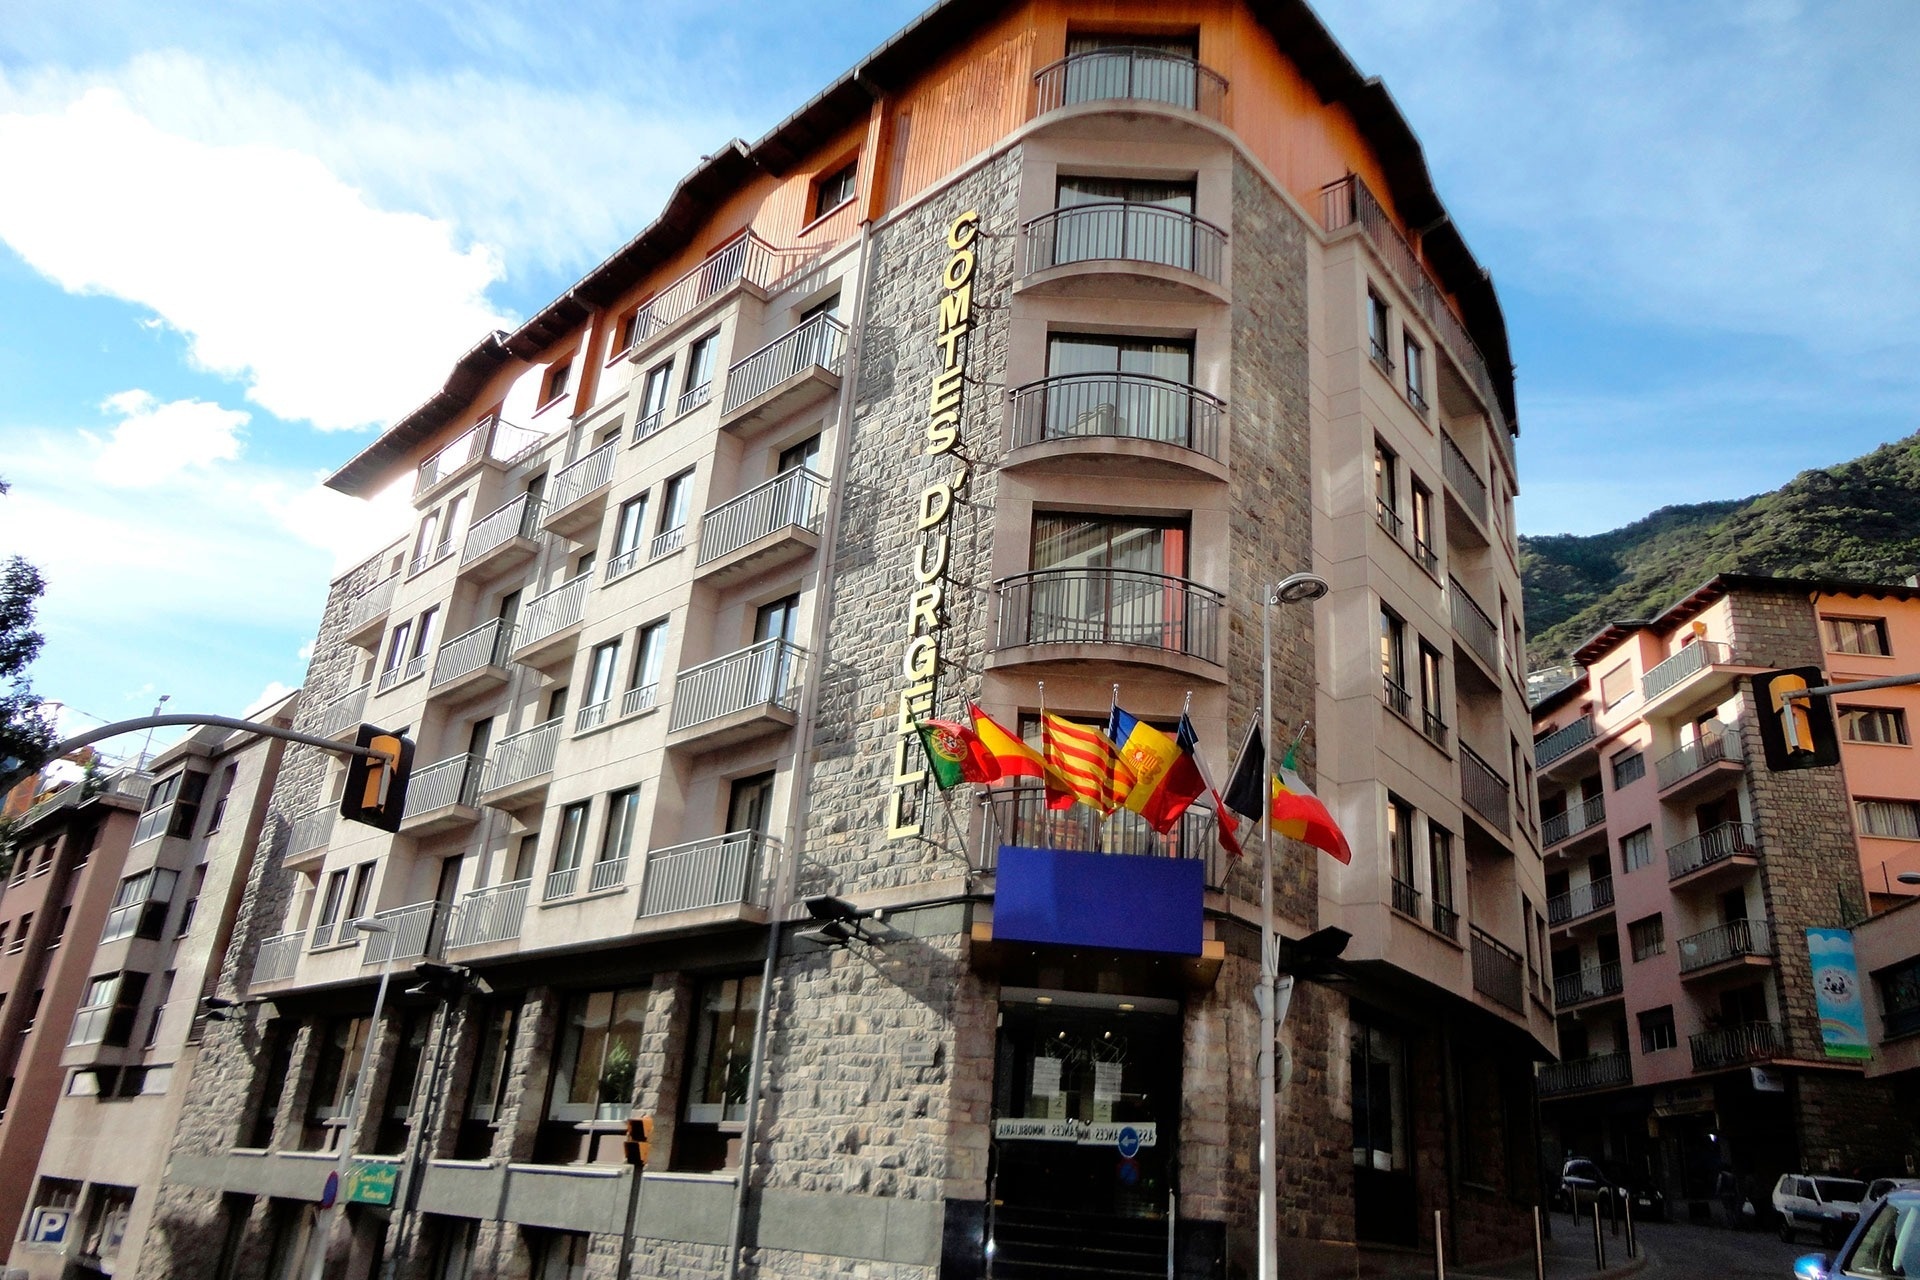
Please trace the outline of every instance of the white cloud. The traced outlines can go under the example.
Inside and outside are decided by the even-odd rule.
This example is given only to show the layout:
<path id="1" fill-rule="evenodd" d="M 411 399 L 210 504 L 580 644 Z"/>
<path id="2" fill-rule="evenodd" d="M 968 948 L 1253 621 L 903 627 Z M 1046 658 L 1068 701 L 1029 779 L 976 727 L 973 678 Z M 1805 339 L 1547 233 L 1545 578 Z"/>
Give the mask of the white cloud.
<path id="1" fill-rule="evenodd" d="M 37 270 L 71 292 L 108 294 L 147 307 L 188 338 L 195 363 L 247 383 L 249 399 L 279 417 L 335 430 L 393 419 L 432 393 L 460 353 L 503 321 L 484 293 L 503 273 L 498 258 L 485 246 L 459 248 L 450 225 L 421 215 L 380 210 L 309 155 L 268 145 L 213 146 L 158 129 L 112 90 L 93 89 L 60 110 L 0 114 L 0 236 Z"/>
<path id="2" fill-rule="evenodd" d="M 293 687 L 277 681 L 270 681 L 260 693 L 246 704 L 245 709 L 240 712 L 240 718 L 250 719 L 295 691 Z"/>
<path id="3" fill-rule="evenodd" d="M 116 487 L 153 487 L 164 483 L 183 471 L 238 459 L 243 447 L 239 432 L 250 420 L 250 415 L 198 400 L 183 400 L 160 404 L 145 390 L 134 389 L 109 396 L 101 407 L 123 416 L 103 445 L 87 432 L 82 435 L 100 446 L 93 462 L 94 473 L 103 483 Z"/>

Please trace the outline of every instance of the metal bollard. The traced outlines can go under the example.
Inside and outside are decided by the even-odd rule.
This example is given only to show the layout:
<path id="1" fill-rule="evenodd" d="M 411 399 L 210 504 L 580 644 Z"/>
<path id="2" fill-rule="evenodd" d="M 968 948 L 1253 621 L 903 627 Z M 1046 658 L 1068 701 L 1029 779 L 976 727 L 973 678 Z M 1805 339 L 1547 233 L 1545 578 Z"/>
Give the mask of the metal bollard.
<path id="1" fill-rule="evenodd" d="M 1623 1197 L 1623 1210 L 1625 1223 L 1627 1257 L 1631 1258 L 1638 1258 L 1637 1242 L 1633 1217 L 1632 1202 L 1632 1194 L 1630 1192 Z"/>
<path id="2" fill-rule="evenodd" d="M 1544 1249 L 1542 1231 L 1542 1214 L 1537 1203 L 1533 1208 L 1535 1280 L 1545 1280 Z"/>
<path id="3" fill-rule="evenodd" d="M 1607 1267 L 1606 1260 L 1604 1238 L 1602 1231 L 1600 1209 L 1599 1203 L 1597 1199 L 1593 1202 L 1592 1211 L 1592 1224 L 1596 1265 L 1596 1269 L 1603 1270 Z"/>
<path id="4" fill-rule="evenodd" d="M 1436 1280 L 1445 1280 L 1446 1274 L 1442 1233 L 1442 1211 L 1437 1209 L 1433 1212 L 1434 1224 L 1434 1263 Z"/>

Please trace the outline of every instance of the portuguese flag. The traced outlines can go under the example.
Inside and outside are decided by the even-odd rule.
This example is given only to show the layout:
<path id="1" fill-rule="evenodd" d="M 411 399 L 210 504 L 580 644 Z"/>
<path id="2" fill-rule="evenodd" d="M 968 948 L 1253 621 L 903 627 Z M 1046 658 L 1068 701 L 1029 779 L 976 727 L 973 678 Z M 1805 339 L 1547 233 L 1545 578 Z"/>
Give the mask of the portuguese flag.
<path id="1" fill-rule="evenodd" d="M 914 722 L 928 757 L 930 770 L 936 785 L 943 791 L 964 782 L 983 783 L 998 780 L 1002 771 L 995 758 L 972 729 L 955 722 L 938 719 Z"/>

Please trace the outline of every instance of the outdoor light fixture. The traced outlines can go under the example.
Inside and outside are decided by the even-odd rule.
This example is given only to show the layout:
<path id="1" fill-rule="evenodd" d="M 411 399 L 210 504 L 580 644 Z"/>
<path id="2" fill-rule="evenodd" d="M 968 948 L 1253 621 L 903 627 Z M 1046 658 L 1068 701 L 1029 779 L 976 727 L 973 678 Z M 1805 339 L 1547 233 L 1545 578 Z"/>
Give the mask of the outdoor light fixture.
<path id="1" fill-rule="evenodd" d="M 1920 872 L 1899 872 L 1896 877 L 1899 882 L 1906 885 L 1915 885 L 1920 886 Z"/>
<path id="2" fill-rule="evenodd" d="M 876 941 L 863 927 L 861 921 L 879 918 L 878 910 L 860 910 L 845 900 L 834 896 L 821 896 L 805 900 L 805 905 L 810 917 L 819 923 L 813 928 L 800 931 L 796 936 L 826 947 L 846 947 L 856 940 L 871 945 Z"/>
<path id="3" fill-rule="evenodd" d="M 278 1017 L 278 1007 L 269 999 L 259 997 L 242 999 L 233 999 L 217 996 L 206 996 L 201 1001 L 205 1021 L 214 1023 L 230 1021 L 248 1014 L 256 1009 L 267 1019 Z"/>
<path id="4" fill-rule="evenodd" d="M 1315 574 L 1303 572 L 1289 575 L 1272 588 L 1272 599 L 1274 603 L 1287 604 L 1307 602 L 1319 599 L 1330 593 L 1330 585 L 1325 579 Z"/>

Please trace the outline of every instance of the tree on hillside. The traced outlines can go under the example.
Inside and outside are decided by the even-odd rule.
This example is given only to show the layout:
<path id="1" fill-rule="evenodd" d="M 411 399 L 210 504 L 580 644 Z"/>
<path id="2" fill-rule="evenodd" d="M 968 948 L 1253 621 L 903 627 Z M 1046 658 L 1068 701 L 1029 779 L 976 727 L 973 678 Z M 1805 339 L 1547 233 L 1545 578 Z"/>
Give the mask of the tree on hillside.
<path id="1" fill-rule="evenodd" d="M 41 699 L 33 694 L 24 670 L 42 648 L 43 636 L 33 629 L 36 603 L 44 590 L 44 581 L 36 569 L 16 554 L 0 564 L 0 772 L 7 772 L 16 760 L 38 767 L 54 743 L 54 726 L 41 712 Z M 0 496 L 9 491 L 6 482 L 0 481 Z"/>

